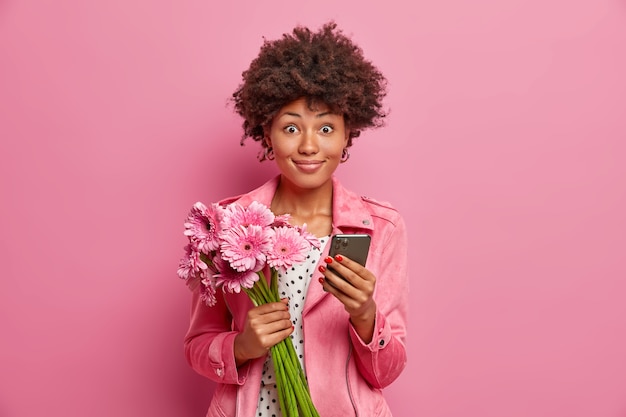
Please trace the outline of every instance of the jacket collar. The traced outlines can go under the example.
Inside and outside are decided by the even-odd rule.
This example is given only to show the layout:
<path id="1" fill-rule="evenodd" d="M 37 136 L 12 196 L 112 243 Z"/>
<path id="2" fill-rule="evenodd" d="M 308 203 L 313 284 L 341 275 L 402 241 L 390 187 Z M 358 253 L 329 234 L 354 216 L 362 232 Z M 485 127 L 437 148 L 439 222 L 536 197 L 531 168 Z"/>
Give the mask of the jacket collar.
<path id="1" fill-rule="evenodd" d="M 333 187 L 333 230 L 344 231 L 348 229 L 361 229 L 365 231 L 369 231 L 373 230 L 373 220 L 367 207 L 361 197 L 343 187 L 335 176 L 332 177 Z M 241 204 L 246 206 L 252 202 L 256 201 L 270 207 L 273 198 L 280 181 L 280 176 L 279 174 L 256 189 L 235 199 Z"/>

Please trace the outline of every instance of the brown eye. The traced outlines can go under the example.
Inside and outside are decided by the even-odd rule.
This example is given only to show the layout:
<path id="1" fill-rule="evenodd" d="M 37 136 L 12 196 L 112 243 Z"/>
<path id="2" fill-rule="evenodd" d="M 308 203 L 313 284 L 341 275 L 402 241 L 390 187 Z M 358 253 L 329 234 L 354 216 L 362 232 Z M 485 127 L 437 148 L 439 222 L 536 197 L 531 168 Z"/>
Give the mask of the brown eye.
<path id="1" fill-rule="evenodd" d="M 294 125 L 289 125 L 285 127 L 284 130 L 286 133 L 293 134 L 298 132 L 298 128 Z"/>
<path id="2" fill-rule="evenodd" d="M 329 134 L 333 132 L 334 130 L 332 126 L 328 125 L 324 125 L 320 130 L 321 132 L 325 134 Z"/>

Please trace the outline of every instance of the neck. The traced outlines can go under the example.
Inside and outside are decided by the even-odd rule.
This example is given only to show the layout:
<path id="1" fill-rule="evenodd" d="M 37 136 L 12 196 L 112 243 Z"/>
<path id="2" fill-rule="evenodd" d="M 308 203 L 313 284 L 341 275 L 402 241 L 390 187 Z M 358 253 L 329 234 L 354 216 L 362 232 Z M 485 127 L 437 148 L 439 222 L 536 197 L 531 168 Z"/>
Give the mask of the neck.
<path id="1" fill-rule="evenodd" d="M 297 225 L 307 224 L 310 232 L 318 236 L 323 236 L 329 234 L 331 229 L 332 213 L 332 201 L 333 189 L 332 180 L 315 189 L 305 189 L 294 186 L 281 177 L 281 179 L 272 201 L 271 206 L 272 211 L 277 215 L 284 214 L 290 214 L 292 220 L 292 224 Z"/>

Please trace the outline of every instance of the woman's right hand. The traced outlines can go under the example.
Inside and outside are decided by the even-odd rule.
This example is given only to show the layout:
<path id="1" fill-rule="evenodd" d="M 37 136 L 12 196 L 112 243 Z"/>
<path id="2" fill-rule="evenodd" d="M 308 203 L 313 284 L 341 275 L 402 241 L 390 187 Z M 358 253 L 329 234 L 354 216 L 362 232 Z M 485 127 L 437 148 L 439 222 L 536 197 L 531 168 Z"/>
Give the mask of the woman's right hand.
<path id="1" fill-rule="evenodd" d="M 234 353 L 237 366 L 240 366 L 249 360 L 253 359 L 266 355 L 270 348 L 289 336 L 293 331 L 293 327 L 287 305 L 288 300 L 285 298 L 278 302 L 265 304 L 254 307 L 248 311 L 243 331 L 236 336 L 234 343 Z"/>

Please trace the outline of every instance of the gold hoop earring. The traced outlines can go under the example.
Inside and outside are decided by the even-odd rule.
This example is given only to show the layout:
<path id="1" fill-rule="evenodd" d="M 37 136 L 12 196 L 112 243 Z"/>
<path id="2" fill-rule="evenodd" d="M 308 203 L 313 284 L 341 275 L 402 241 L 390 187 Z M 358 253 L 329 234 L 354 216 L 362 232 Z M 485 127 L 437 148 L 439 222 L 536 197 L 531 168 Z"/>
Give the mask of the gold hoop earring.
<path id="1" fill-rule="evenodd" d="M 347 147 L 343 149 L 340 161 L 342 163 L 346 162 L 349 159 L 350 155 L 348 148 Z"/>

